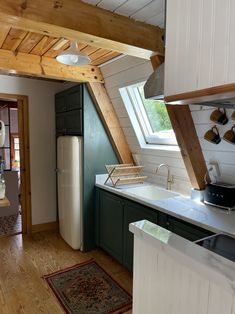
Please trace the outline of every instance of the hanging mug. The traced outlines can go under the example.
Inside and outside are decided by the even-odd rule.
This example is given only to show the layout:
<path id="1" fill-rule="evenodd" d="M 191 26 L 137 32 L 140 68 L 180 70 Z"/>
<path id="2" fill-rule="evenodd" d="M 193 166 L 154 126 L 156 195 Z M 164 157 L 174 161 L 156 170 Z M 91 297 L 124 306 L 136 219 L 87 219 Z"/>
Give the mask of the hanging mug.
<path id="1" fill-rule="evenodd" d="M 223 139 L 232 144 L 235 144 L 235 125 L 233 125 L 231 129 L 226 132 L 225 133 L 223 137 Z"/>
<path id="2" fill-rule="evenodd" d="M 213 126 L 212 128 L 205 133 L 204 138 L 206 140 L 214 144 L 219 144 L 221 141 L 220 135 L 218 130 L 216 126 Z"/>
<path id="3" fill-rule="evenodd" d="M 5 142 L 5 125 L 3 121 L 1 119 L 0 121 L 0 127 L 1 125 L 0 134 L 0 147 L 3 147 Z"/>
<path id="4" fill-rule="evenodd" d="M 224 125 L 227 124 L 228 120 L 226 112 L 226 109 L 224 108 L 218 108 L 212 112 L 210 116 L 210 120 L 216 123 Z"/>

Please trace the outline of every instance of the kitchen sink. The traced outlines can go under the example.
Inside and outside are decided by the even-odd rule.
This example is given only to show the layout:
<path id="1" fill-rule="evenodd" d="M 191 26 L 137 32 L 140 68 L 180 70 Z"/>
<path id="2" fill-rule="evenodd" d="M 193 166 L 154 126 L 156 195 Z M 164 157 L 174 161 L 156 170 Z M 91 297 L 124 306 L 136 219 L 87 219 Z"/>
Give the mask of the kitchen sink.
<path id="1" fill-rule="evenodd" d="M 178 196 L 180 195 L 176 193 L 168 190 L 165 190 L 153 185 L 149 185 L 147 186 L 142 186 L 128 189 L 125 192 L 131 195 L 135 195 L 139 197 L 143 197 L 152 200 L 161 200 L 171 198 Z"/>

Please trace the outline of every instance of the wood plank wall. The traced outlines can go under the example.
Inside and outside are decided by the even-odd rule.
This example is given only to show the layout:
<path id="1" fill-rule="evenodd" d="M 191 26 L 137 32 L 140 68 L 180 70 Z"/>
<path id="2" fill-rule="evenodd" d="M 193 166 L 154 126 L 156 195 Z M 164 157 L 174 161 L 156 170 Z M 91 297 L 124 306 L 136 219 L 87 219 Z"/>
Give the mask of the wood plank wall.
<path id="1" fill-rule="evenodd" d="M 171 151 L 151 149 L 141 148 L 138 141 L 119 92 L 119 88 L 131 85 L 143 81 L 145 81 L 152 72 L 152 67 L 150 62 L 142 59 L 126 56 L 122 58 L 104 66 L 101 68 L 105 81 L 105 86 L 118 116 L 132 153 L 134 154 L 134 158 L 142 165 L 145 167 L 144 173 L 148 176 L 150 181 L 157 183 L 161 185 L 165 185 L 166 178 L 164 170 L 160 175 L 156 176 L 155 172 L 157 167 L 161 163 L 166 163 L 170 166 L 171 171 L 175 178 L 175 183 L 173 188 L 181 192 L 189 194 L 191 187 L 182 157 L 179 151 Z"/>

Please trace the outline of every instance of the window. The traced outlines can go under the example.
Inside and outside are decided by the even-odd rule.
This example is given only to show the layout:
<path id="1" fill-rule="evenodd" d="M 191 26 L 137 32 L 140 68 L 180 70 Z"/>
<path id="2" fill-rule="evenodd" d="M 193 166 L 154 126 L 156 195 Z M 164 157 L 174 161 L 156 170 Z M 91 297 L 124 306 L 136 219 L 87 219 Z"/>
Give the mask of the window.
<path id="1" fill-rule="evenodd" d="M 175 136 L 167 111 L 166 107 L 163 101 L 145 99 L 144 94 L 144 82 L 120 89 L 120 91 L 126 107 L 128 102 L 132 106 L 133 110 L 131 111 L 127 109 L 132 122 L 134 128 L 137 126 L 133 122 L 131 115 L 135 115 L 144 138 L 146 144 L 178 145 Z"/>
<path id="2" fill-rule="evenodd" d="M 12 169 L 15 170 L 19 171 L 20 169 L 20 150 L 19 135 L 17 134 L 11 134 L 11 159 Z"/>

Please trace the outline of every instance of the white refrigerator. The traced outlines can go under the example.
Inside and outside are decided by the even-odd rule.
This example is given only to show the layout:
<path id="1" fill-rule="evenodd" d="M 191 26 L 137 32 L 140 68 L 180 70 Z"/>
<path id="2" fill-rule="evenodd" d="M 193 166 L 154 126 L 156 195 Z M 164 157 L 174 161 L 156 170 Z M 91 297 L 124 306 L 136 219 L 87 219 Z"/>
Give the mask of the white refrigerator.
<path id="1" fill-rule="evenodd" d="M 82 156 L 82 137 L 72 136 L 62 136 L 57 138 L 57 181 L 58 205 L 59 227 L 60 233 L 63 239 L 75 250 L 82 249 L 82 197 L 83 193 L 82 188 L 82 163 L 83 165 Z"/>

